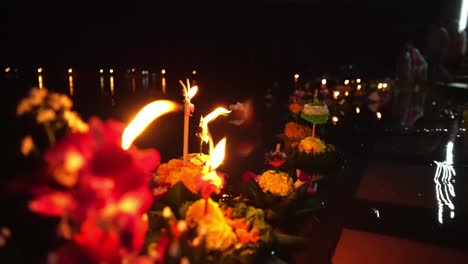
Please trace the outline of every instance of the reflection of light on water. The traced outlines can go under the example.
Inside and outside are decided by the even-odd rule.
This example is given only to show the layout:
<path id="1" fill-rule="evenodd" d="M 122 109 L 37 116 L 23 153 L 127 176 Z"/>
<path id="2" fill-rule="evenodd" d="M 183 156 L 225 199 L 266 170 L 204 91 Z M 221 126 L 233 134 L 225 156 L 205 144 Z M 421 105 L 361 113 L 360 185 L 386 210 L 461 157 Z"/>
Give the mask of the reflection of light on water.
<path id="1" fill-rule="evenodd" d="M 444 207 L 448 207 L 450 211 L 450 218 L 454 219 L 455 215 L 455 207 L 451 199 L 455 196 L 455 192 L 453 183 L 456 181 L 452 177 L 456 175 L 456 173 L 453 167 L 453 142 L 448 142 L 446 149 L 446 161 L 442 162 L 434 161 L 437 166 L 436 172 L 434 178 L 436 197 L 438 204 L 438 219 L 439 223 L 443 224 L 443 215 Z"/>
<path id="2" fill-rule="evenodd" d="M 149 75 L 146 74 L 148 73 L 144 74 L 144 76 L 142 80 L 142 86 L 144 90 L 145 88 L 145 90 L 149 88 Z"/>
<path id="3" fill-rule="evenodd" d="M 105 83 L 104 76 L 100 76 L 100 88 L 102 93 L 104 93 L 104 89 Z M 111 78 L 113 78 L 112 75 Z"/>
<path id="4" fill-rule="evenodd" d="M 39 88 L 43 88 L 43 79 L 42 75 L 38 75 L 38 84 Z"/>
<path id="5" fill-rule="evenodd" d="M 111 95 L 114 95 L 115 88 L 114 83 L 114 77 L 112 76 L 110 76 L 110 91 Z"/>
<path id="6" fill-rule="evenodd" d="M 166 78 L 164 77 L 162 77 L 162 93 L 165 94 L 166 94 Z"/>
<path id="7" fill-rule="evenodd" d="M 69 77 L 69 91 L 70 95 L 73 95 L 74 93 L 73 78 L 73 77 L 71 74 Z"/>
<path id="8" fill-rule="evenodd" d="M 136 81 L 134 77 L 132 77 L 131 80 L 131 84 L 132 92 L 135 92 L 136 90 Z"/>

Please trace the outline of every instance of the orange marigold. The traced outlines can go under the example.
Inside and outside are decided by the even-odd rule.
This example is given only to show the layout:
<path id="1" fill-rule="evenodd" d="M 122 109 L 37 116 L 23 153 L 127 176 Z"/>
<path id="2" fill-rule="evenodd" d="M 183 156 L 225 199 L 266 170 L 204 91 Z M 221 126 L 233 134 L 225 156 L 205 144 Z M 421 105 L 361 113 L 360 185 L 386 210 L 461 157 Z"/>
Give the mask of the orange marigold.
<path id="1" fill-rule="evenodd" d="M 293 114 L 297 114 L 300 113 L 303 107 L 303 106 L 297 103 L 293 103 L 289 105 L 289 109 Z"/>

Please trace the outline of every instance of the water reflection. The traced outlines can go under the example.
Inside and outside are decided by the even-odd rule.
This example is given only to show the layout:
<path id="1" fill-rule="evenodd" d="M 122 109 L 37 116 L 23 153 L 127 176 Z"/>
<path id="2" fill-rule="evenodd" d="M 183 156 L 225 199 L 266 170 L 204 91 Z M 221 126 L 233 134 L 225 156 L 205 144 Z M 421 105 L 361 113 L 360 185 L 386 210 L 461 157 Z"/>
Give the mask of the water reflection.
<path id="1" fill-rule="evenodd" d="M 69 75 L 69 93 L 70 95 L 74 95 L 74 91 L 73 76 L 71 75 Z"/>
<path id="2" fill-rule="evenodd" d="M 434 161 L 437 166 L 436 172 L 434 178 L 436 197 L 438 204 L 438 209 L 437 213 L 438 217 L 438 222 L 442 224 L 444 223 L 444 209 L 448 208 L 450 213 L 449 215 L 452 220 L 455 216 L 455 208 L 454 204 L 451 199 L 455 197 L 455 192 L 454 187 L 455 179 L 453 178 L 456 174 L 455 170 L 453 167 L 453 142 L 448 142 L 446 149 L 446 160 L 442 162 L 438 161 Z"/>
<path id="3" fill-rule="evenodd" d="M 165 94 L 166 94 L 166 76 L 165 78 L 166 70 L 164 69 L 161 70 L 162 78 L 162 93 Z"/>
<path id="4" fill-rule="evenodd" d="M 101 75 L 100 78 L 100 87 L 99 85 L 101 92 L 102 93 L 100 94 L 105 95 L 105 83 L 104 76 Z"/>
<path id="5" fill-rule="evenodd" d="M 43 84 L 43 78 L 41 74 L 39 74 L 38 77 L 38 84 L 39 88 L 43 88 L 44 87 Z"/>

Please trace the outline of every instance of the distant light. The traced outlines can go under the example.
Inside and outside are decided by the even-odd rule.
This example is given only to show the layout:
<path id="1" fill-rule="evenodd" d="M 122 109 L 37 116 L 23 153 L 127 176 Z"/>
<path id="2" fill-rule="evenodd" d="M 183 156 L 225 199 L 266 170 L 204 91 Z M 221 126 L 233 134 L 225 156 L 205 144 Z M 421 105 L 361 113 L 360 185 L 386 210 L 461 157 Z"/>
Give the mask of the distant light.
<path id="1" fill-rule="evenodd" d="M 6 68 L 5 69 L 6 74 L 7 73 L 11 71 L 11 69 L 12 68 L 8 67 Z"/>
<path id="2" fill-rule="evenodd" d="M 69 72 L 70 74 L 73 72 L 72 68 L 69 68 L 68 70 L 68 74 Z"/>
<path id="3" fill-rule="evenodd" d="M 300 78 L 299 77 L 299 74 L 295 74 L 294 77 L 296 79 Z"/>
<path id="4" fill-rule="evenodd" d="M 359 83 L 361 82 L 361 79 L 357 78 L 359 79 L 356 79 L 356 82 Z"/>
<path id="5" fill-rule="evenodd" d="M 463 0 L 461 6 L 460 10 L 459 25 L 458 29 L 459 31 L 460 32 L 464 30 L 465 30 L 467 22 L 468 12 L 468 0 Z"/>
<path id="6" fill-rule="evenodd" d="M 327 81 L 326 79 L 322 79 L 321 83 L 323 84 L 321 85 L 326 85 Z"/>
<path id="7" fill-rule="evenodd" d="M 332 117 L 332 121 L 335 125 L 339 120 L 338 117 L 334 116 Z"/>
<path id="8" fill-rule="evenodd" d="M 110 73 L 112 74 L 114 71 L 113 69 L 110 69 L 109 72 Z"/>
<path id="9" fill-rule="evenodd" d="M 376 115 L 379 120 L 382 118 L 382 114 L 380 112 L 376 112 Z"/>
<path id="10" fill-rule="evenodd" d="M 43 69 L 42 67 L 38 68 L 37 71 L 38 73 L 42 73 Z"/>
<path id="11" fill-rule="evenodd" d="M 349 83 L 349 80 L 345 80 L 344 83 L 346 85 L 350 84 Z"/>
<path id="12" fill-rule="evenodd" d="M 355 108 L 357 114 L 361 113 L 360 112 L 360 108 L 358 107 Z"/>
<path id="13" fill-rule="evenodd" d="M 192 72 L 193 75 L 196 75 L 197 73 L 196 69 L 195 71 L 194 69 Z"/>
<path id="14" fill-rule="evenodd" d="M 145 70 L 144 70 L 140 73 L 143 75 L 148 75 L 149 73 L 149 71 Z"/>
<path id="15" fill-rule="evenodd" d="M 162 74 L 166 74 L 166 70 L 164 69 L 162 69 L 161 72 Z"/>
<path id="16" fill-rule="evenodd" d="M 345 96 L 348 96 L 349 94 L 349 92 L 347 90 L 345 93 Z"/>
<path id="17" fill-rule="evenodd" d="M 340 92 L 338 91 L 334 91 L 333 94 L 334 99 L 337 99 L 340 94 Z"/>
<path id="18" fill-rule="evenodd" d="M 385 88 L 387 88 L 388 84 L 387 83 L 383 83 L 382 87 Z"/>
<path id="19" fill-rule="evenodd" d="M 101 74 L 105 72 L 103 71 L 105 70 L 101 69 L 99 71 Z"/>
<path id="20" fill-rule="evenodd" d="M 358 85 L 357 86 L 357 90 L 360 90 L 362 86 L 360 84 Z"/>
<path id="21" fill-rule="evenodd" d="M 137 70 L 135 68 L 131 68 L 131 72 L 135 72 Z"/>
<path id="22" fill-rule="evenodd" d="M 383 85 L 384 84 L 380 83 L 378 85 L 378 89 L 382 89 Z"/>

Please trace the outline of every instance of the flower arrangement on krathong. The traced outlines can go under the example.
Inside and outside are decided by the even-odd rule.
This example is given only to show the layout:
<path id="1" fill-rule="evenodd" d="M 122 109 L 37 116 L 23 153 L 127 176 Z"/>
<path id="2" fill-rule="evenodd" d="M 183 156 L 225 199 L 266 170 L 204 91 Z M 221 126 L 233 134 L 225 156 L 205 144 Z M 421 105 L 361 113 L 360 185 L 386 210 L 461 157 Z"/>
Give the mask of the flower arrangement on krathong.
<path id="1" fill-rule="evenodd" d="M 247 203 L 259 208 L 265 210 L 267 221 L 275 226 L 284 227 L 290 226 L 296 220 L 301 219 L 300 215 L 312 213 L 317 213 L 323 206 L 324 196 L 318 192 L 318 181 L 323 178 L 318 175 L 311 175 L 299 169 L 288 168 L 288 158 L 286 153 L 280 151 L 281 144 L 277 144 L 275 151 L 266 154 L 266 161 L 267 165 L 263 171 L 259 174 L 249 171 L 245 172 L 242 176 L 243 183 L 238 187 L 243 197 L 247 198 Z"/>
<path id="2" fill-rule="evenodd" d="M 49 140 L 38 157 L 43 160 L 44 167 L 34 175 L 43 180 L 35 182 L 28 190 L 34 196 L 28 207 L 34 212 L 56 218 L 59 222 L 57 229 L 64 243 L 50 253 L 48 258 L 51 263 L 171 263 L 176 258 L 183 263 L 216 263 L 221 258 L 227 263 L 248 263 L 261 257 L 272 258 L 270 249 L 283 243 L 298 243 L 300 239 L 276 232 L 264 221 L 264 211 L 238 201 L 216 202 L 214 193 L 220 192 L 223 181 L 216 169 L 222 162 L 226 140 L 222 140 L 215 147 L 209 136 L 210 155 L 202 155 L 204 162 L 172 163 L 167 170 L 189 167 L 187 171 L 179 172 L 183 179 L 186 174 L 195 176 L 185 185 L 181 179 L 163 194 L 159 193 L 152 187 L 152 174 L 160 163 L 160 155 L 155 149 L 140 150 L 131 143 L 151 122 L 161 115 L 181 109 L 178 104 L 165 100 L 159 100 L 146 105 L 127 126 L 114 120 L 103 121 L 96 117 L 91 117 L 87 123 L 81 120 L 77 114 L 63 126 L 51 126 L 59 129 L 50 129 L 44 125 Z M 30 112 L 38 106 L 42 106 L 48 96 L 46 90 L 34 89 L 31 96 L 40 96 L 39 104 L 35 101 L 30 104 L 36 107 L 23 108 L 26 103 L 21 102 L 17 109 L 27 109 L 17 113 L 38 116 L 40 111 Z M 33 153 L 37 147 L 32 137 L 22 143 L 25 156 Z M 66 107 L 59 108 L 71 111 L 70 98 L 60 97 Z M 61 121 L 51 117 L 46 119 L 49 125 Z M 161 165 L 156 172 L 165 171 Z M 163 217 L 163 226 L 159 214 Z"/>
<path id="3" fill-rule="evenodd" d="M 319 138 L 316 134 L 316 126 L 326 124 L 329 118 L 329 111 L 327 105 L 321 103 L 317 98 L 317 89 L 313 100 L 302 105 L 296 101 L 291 103 L 289 108 L 293 117 L 292 121 L 286 122 L 283 133 L 280 137 L 285 145 L 285 150 L 288 157 L 288 161 L 287 166 L 291 169 L 298 169 L 308 174 L 314 175 L 314 177 L 322 177 L 339 168 L 339 161 L 335 147 L 333 145 L 325 143 L 323 139 Z"/>
<path id="4" fill-rule="evenodd" d="M 146 254 L 153 256 L 162 263 L 177 263 L 188 260 L 192 263 L 255 263 L 259 262 L 266 263 L 278 257 L 271 255 L 272 248 L 282 245 L 289 245 L 303 242 L 300 238 L 273 231 L 272 227 L 266 222 L 263 210 L 250 206 L 238 199 L 226 200 L 222 192 L 223 188 L 226 183 L 225 174 L 216 170 L 223 162 L 225 154 L 226 138 L 224 138 L 215 146 L 207 124 L 222 115 L 227 115 L 231 112 L 223 107 L 219 107 L 205 117 L 201 117 L 199 137 L 200 141 L 200 153 L 186 154 L 186 159 L 171 159 L 167 163 L 161 164 L 154 174 L 152 185 L 155 197 L 155 201 L 149 213 L 149 230 L 145 245 Z M 209 154 L 203 153 L 203 147 L 206 143 L 209 147 Z"/>

